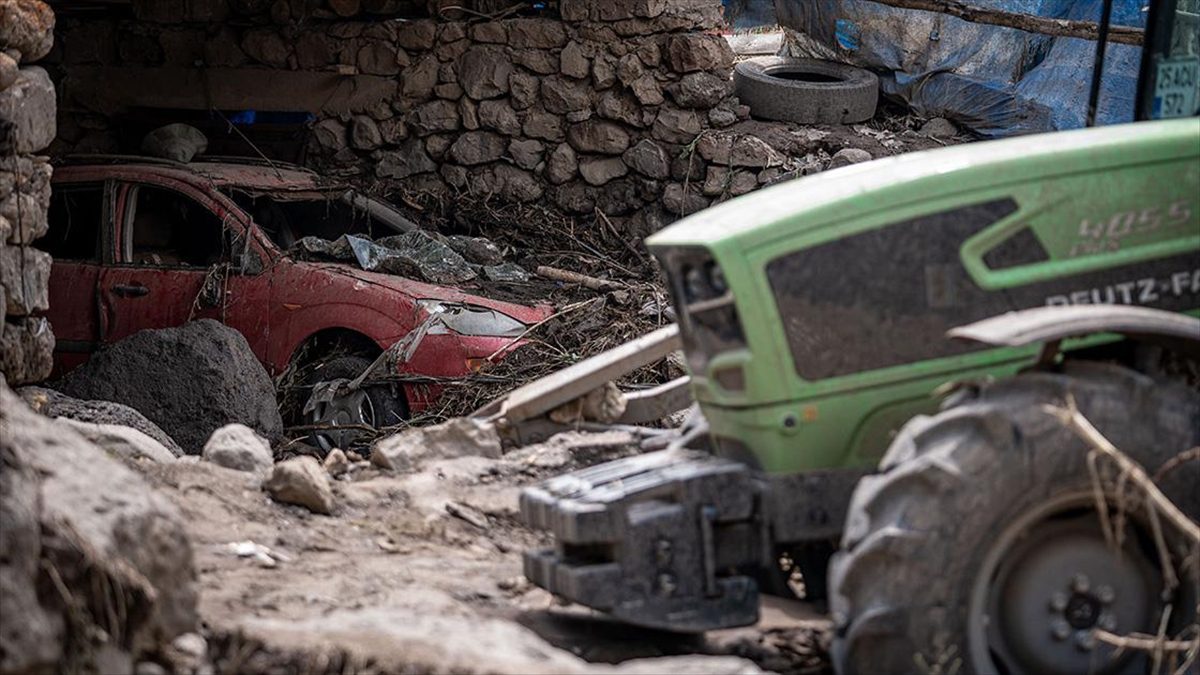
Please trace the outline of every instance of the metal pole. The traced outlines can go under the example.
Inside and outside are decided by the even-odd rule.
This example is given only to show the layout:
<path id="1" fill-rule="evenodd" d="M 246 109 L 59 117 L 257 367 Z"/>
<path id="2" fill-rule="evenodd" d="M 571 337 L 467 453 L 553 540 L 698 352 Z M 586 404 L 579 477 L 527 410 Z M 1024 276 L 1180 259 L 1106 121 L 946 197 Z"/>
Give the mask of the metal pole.
<path id="1" fill-rule="evenodd" d="M 1103 68 L 1112 12 L 1113 0 L 1104 0 L 1098 35 L 1088 103 L 1086 126 L 1090 127 L 1095 126 L 1095 123 L 1103 73 Z"/>

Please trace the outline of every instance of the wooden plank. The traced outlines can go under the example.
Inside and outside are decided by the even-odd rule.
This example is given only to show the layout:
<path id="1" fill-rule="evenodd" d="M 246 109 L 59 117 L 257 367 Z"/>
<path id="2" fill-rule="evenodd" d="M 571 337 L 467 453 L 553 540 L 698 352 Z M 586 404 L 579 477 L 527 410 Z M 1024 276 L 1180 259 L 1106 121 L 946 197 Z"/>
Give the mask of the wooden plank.
<path id="1" fill-rule="evenodd" d="M 1001 26 L 1047 35 L 1094 40 L 1098 40 L 1099 26 L 1096 22 L 1060 19 L 1008 12 L 971 6 L 956 0 L 868 0 L 875 3 L 897 8 L 927 11 L 949 15 L 969 22 Z M 1109 27 L 1108 42 L 1142 46 L 1144 39 L 1144 30 L 1136 27 L 1114 25 Z"/>
<path id="2" fill-rule="evenodd" d="M 501 416 L 514 423 L 544 414 L 638 368 L 663 358 L 681 347 L 678 325 L 671 324 L 639 338 L 587 359 L 516 389 L 507 396 L 501 408 Z"/>

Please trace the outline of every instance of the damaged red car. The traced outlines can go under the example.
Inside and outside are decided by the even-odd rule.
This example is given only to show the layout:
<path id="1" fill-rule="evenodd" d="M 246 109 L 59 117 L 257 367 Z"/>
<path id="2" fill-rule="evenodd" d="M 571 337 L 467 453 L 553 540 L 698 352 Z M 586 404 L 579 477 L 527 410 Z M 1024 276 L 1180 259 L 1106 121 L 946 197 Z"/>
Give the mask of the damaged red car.
<path id="1" fill-rule="evenodd" d="M 281 396 L 285 417 L 319 426 L 377 427 L 391 425 L 430 406 L 440 394 L 439 380 L 467 376 L 487 359 L 508 352 L 529 326 L 548 316 L 551 308 L 508 303 L 403 276 L 368 271 L 349 263 L 306 260 L 289 252 L 300 241 L 333 241 L 344 235 L 361 235 L 363 240 L 415 231 L 416 226 L 393 207 L 295 166 L 234 160 L 178 162 L 151 159 L 95 157 L 55 168 L 49 234 L 41 243 L 54 259 L 50 284 L 50 319 L 57 337 L 56 370 L 59 375 L 85 361 L 93 350 L 143 329 L 176 326 L 197 318 L 216 318 L 243 334 L 257 357 L 279 383 L 295 381 L 300 395 L 289 403 Z M 316 436 L 324 444 L 342 444 L 344 432 L 333 431 Z M 370 369 L 365 386 L 330 386 L 358 379 Z"/>

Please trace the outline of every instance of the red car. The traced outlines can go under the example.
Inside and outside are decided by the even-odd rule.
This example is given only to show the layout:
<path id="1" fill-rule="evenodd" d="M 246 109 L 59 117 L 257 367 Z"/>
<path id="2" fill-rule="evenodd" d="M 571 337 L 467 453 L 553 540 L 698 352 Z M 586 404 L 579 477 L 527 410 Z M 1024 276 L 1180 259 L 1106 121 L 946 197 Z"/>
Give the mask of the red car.
<path id="1" fill-rule="evenodd" d="M 548 316 L 551 308 L 521 306 L 389 274 L 368 272 L 350 264 L 306 261 L 283 253 L 305 235 L 333 241 L 342 234 L 393 235 L 415 227 L 393 208 L 296 166 L 229 160 L 180 163 L 148 158 L 98 158 L 55 168 L 48 235 L 39 244 L 54 256 L 48 315 L 57 337 L 56 372 L 60 374 L 86 360 L 91 351 L 143 329 L 175 326 L 197 318 L 215 318 L 240 331 L 273 378 L 300 371 L 303 385 L 356 378 L 390 347 L 410 336 L 388 361 L 401 384 L 383 382 L 357 390 L 343 388 L 308 407 L 309 423 L 386 426 L 428 407 L 440 392 L 435 379 L 467 376 L 483 359 L 511 348 L 528 326 Z"/>

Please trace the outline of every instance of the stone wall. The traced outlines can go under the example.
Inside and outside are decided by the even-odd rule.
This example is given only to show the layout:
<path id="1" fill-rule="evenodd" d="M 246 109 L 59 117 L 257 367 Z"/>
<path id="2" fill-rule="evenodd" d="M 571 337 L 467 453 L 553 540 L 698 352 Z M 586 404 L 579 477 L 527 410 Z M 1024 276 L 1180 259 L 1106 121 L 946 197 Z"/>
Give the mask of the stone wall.
<path id="1" fill-rule="evenodd" d="M 314 111 L 309 163 L 329 173 L 347 176 L 395 198 L 398 192 L 443 204 L 473 199 L 502 204 L 529 204 L 593 218 L 597 209 L 634 238 L 671 220 L 779 177 L 788 154 L 804 155 L 806 138 L 751 121 L 731 93 L 733 55 L 723 37 L 709 32 L 721 23 L 721 0 L 563 0 L 558 15 L 469 21 L 354 16 L 346 20 L 319 6 L 298 20 L 275 3 L 270 11 L 239 15 L 259 2 L 197 3 L 204 11 L 166 13 L 153 10 L 164 3 L 134 3 L 135 20 L 61 20 L 59 61 L 65 74 L 61 149 L 116 150 L 108 125 L 122 105 L 153 105 L 145 90 L 180 105 Z M 761 138 L 783 140 L 773 147 Z"/>
<path id="2" fill-rule="evenodd" d="M 45 70 L 28 64 L 45 56 L 51 49 L 54 15 L 42 0 L 0 0 L 0 371 L 11 385 L 38 381 L 50 375 L 54 340 L 47 320 L 32 315 L 48 308 L 48 286 L 51 257 L 30 245 L 47 231 L 51 168 L 47 158 L 36 154 L 50 145 L 55 135 L 55 91 Z"/>

